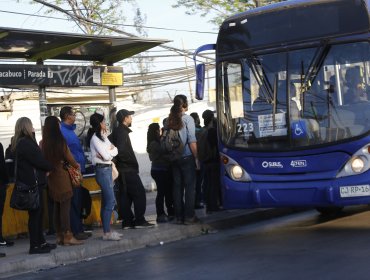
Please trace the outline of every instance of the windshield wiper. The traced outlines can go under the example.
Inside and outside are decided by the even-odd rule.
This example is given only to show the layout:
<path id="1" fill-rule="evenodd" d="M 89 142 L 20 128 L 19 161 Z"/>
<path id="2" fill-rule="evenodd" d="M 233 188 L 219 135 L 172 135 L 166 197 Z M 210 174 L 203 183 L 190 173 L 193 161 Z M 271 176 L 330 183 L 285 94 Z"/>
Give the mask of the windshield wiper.
<path id="1" fill-rule="evenodd" d="M 258 66 L 262 66 L 260 65 L 262 64 L 255 62 L 259 60 L 258 59 L 254 57 L 250 56 L 252 57 L 247 58 L 247 63 L 253 74 L 256 78 L 256 80 L 259 86 L 264 89 L 262 92 L 264 96 L 263 96 L 267 101 L 270 104 L 272 104 L 273 100 L 272 88 L 263 68 L 261 67 L 262 73 L 262 77 L 258 70 Z"/>
<path id="2" fill-rule="evenodd" d="M 311 85 L 314 81 L 319 70 L 320 70 L 323 63 L 331 47 L 327 42 L 320 47 L 319 47 L 315 53 L 313 58 L 305 74 L 303 74 L 303 62 L 302 60 L 301 71 L 301 87 L 302 91 L 306 91 L 310 89 Z"/>

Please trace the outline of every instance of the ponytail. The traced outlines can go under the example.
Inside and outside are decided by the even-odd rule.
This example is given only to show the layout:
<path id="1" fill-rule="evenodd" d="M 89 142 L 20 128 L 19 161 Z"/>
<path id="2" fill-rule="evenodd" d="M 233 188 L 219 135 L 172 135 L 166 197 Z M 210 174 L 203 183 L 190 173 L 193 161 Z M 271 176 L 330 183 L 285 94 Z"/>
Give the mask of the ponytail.
<path id="1" fill-rule="evenodd" d="M 188 107 L 187 98 L 185 95 L 176 95 L 174 99 L 174 104 L 171 108 L 170 110 L 170 114 L 168 118 L 168 127 L 171 129 L 180 130 L 183 126 L 182 117 L 182 113 L 183 109 Z"/>

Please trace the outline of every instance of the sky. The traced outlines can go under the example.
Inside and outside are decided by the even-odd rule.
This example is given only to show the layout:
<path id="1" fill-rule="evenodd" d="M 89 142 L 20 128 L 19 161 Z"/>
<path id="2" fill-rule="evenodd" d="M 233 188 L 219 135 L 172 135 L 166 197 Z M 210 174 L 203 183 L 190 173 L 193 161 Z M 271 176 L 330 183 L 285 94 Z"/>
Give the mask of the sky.
<path id="1" fill-rule="evenodd" d="M 188 49 L 193 50 L 202 45 L 216 42 L 218 27 L 208 22 L 211 18 L 204 18 L 199 15 L 185 15 L 185 8 L 172 8 L 171 5 L 175 4 L 176 0 L 137 0 L 136 2 L 147 19 L 145 26 L 174 29 L 179 30 L 145 29 L 149 38 L 172 40 L 167 45 L 181 49 Z M 8 27 L 61 32 L 81 33 L 74 23 L 64 20 L 52 19 L 36 17 L 28 15 L 20 15 L 15 13 L 35 14 L 44 15 L 43 10 L 39 11 L 42 5 L 38 4 L 30 4 L 30 0 L 0 0 L 0 21 L 2 27 Z M 158 58 L 154 61 L 151 71 L 157 71 L 182 67 L 193 65 L 193 61 L 179 56 L 165 58 Z M 165 87 L 168 89 L 154 89 L 158 91 L 164 91 L 168 90 L 174 92 L 180 90 L 184 91 L 190 86 L 185 83 Z M 125 13 L 127 20 L 124 24 L 133 24 L 132 15 L 128 12 L 132 12 L 131 6 L 127 6 L 128 13 Z M 163 54 L 163 48 L 157 47 L 152 49 L 150 55 Z M 124 27 L 126 32 L 135 33 L 134 29 L 130 27 Z M 53 13 L 53 17 L 63 18 L 63 14 Z M 134 69 L 128 69 L 124 67 L 124 72 L 134 72 Z M 181 30 L 195 31 L 197 32 L 186 32 Z M 200 33 L 200 32 L 209 32 L 214 34 Z"/>

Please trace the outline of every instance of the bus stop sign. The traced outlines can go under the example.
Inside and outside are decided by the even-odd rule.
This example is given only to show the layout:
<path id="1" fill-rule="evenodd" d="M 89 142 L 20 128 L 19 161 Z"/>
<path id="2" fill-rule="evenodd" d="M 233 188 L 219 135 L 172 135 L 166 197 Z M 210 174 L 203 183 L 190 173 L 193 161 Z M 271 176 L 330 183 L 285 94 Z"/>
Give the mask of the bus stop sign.
<path id="1" fill-rule="evenodd" d="M 33 65 L 24 65 L 0 65 L 0 86 L 21 86 L 38 85 L 58 87 L 94 86 L 123 86 L 123 67 L 105 66 L 79 66 Z"/>

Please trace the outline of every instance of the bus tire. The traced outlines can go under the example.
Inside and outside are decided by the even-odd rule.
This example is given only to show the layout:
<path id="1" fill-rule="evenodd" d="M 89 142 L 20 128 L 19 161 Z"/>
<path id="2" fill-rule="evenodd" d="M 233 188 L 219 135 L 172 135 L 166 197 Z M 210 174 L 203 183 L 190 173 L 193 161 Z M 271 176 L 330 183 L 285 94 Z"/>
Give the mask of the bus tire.
<path id="1" fill-rule="evenodd" d="M 336 215 L 340 214 L 344 207 L 340 206 L 331 206 L 327 207 L 317 207 L 316 210 L 321 214 L 326 216 L 329 215 Z"/>

